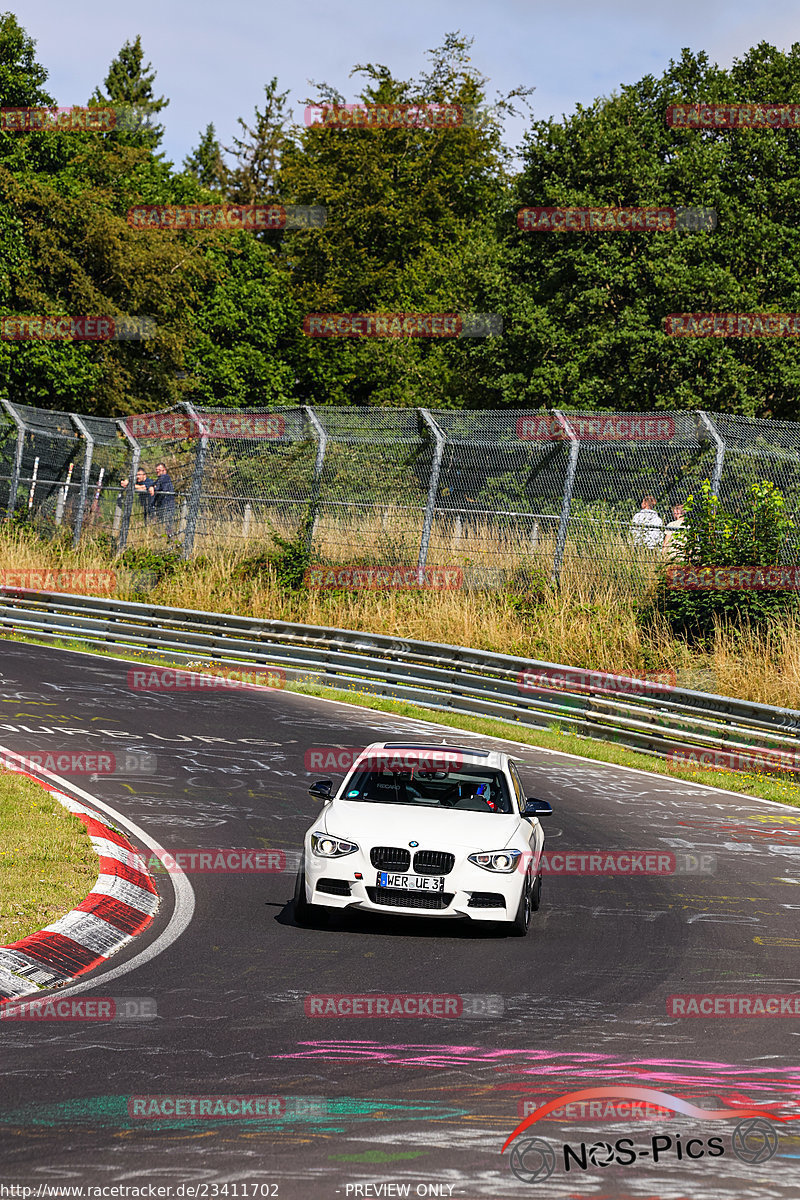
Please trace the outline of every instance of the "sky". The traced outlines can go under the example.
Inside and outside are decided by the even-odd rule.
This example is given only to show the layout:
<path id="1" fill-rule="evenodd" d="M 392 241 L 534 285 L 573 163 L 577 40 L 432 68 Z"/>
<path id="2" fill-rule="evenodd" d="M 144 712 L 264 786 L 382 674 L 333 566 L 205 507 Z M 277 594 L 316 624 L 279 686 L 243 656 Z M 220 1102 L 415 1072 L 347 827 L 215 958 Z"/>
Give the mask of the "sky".
<path id="1" fill-rule="evenodd" d="M 272 75 L 288 94 L 296 119 L 302 121 L 305 100 L 314 93 L 312 81 L 332 84 L 351 102 L 357 99 L 359 77 L 349 78 L 353 65 L 366 62 L 386 64 L 397 78 L 417 77 L 429 67 L 426 51 L 442 44 L 447 33 L 457 31 L 474 39 L 471 62 L 488 79 L 488 100 L 521 85 L 535 88 L 531 100 L 534 118 L 559 117 L 650 74 L 658 75 L 688 46 L 726 67 L 762 40 L 785 50 L 800 39 L 800 10 L 796 0 L 774 0 L 762 9 L 750 0 L 670 0 L 668 4 L 647 4 L 630 0 L 491 0 L 375 0 L 357 5 L 350 0 L 235 0 L 137 0 L 137 4 L 52 0 L 17 6 L 5 0 L 37 46 L 37 60 L 49 71 L 48 89 L 60 105 L 85 104 L 125 41 L 141 35 L 146 58 L 157 71 L 156 91 L 171 101 L 159 119 L 167 128 L 162 150 L 178 166 L 199 141 L 199 134 L 213 121 L 223 147 L 238 133 L 237 117 L 250 118 Z M 525 122 L 512 119 L 505 127 L 506 144 L 520 144 Z"/>

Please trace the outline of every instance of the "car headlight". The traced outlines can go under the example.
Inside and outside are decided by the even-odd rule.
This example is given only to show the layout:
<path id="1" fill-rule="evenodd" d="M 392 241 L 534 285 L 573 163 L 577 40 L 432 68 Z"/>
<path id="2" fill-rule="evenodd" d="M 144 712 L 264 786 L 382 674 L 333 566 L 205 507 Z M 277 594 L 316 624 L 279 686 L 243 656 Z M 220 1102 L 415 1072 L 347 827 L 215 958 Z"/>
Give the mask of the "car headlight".
<path id="1" fill-rule="evenodd" d="M 486 870 L 503 873 L 511 873 L 516 869 L 521 855 L 521 851 L 514 849 L 489 852 L 476 853 L 468 856 L 469 861 Z"/>
<path id="2" fill-rule="evenodd" d="M 350 841 L 325 834 L 314 833 L 311 837 L 312 852 L 318 856 L 326 858 L 336 858 L 355 853 L 359 848 L 356 844 Z"/>

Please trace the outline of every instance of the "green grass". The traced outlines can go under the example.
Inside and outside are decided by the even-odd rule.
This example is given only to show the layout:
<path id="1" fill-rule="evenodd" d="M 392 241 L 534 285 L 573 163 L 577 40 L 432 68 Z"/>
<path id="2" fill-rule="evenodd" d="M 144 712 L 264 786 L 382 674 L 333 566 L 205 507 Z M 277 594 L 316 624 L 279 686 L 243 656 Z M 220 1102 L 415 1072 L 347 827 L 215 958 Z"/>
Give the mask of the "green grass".
<path id="1" fill-rule="evenodd" d="M 97 878 L 98 860 L 83 824 L 52 797 L 45 788 L 14 772 L 1 769 L 0 774 L 0 945 L 8 944 L 37 931 L 62 916 L 85 898 Z"/>
<path id="2" fill-rule="evenodd" d="M 579 756 L 591 760 L 638 769 L 672 778 L 678 782 L 689 781 L 800 808 L 800 787 L 785 776 L 765 773 L 749 774 L 722 770 L 687 767 L 645 754 L 628 750 L 614 743 L 596 740 L 573 733 L 560 731 L 556 725 L 546 730 L 533 728 L 521 723 L 437 711 L 401 700 L 382 697 L 357 689 L 338 689 L 313 683 L 287 682 L 285 690 L 307 695 L 342 701 L 375 711 L 387 712 L 424 720 L 449 728 L 460 729 Z M 129 650 L 103 650 L 75 641 L 42 639 L 13 634 L 13 640 L 61 647 L 129 661 L 187 669 L 186 660 L 177 660 L 167 655 Z M 196 665 L 190 669 L 203 670 Z"/>

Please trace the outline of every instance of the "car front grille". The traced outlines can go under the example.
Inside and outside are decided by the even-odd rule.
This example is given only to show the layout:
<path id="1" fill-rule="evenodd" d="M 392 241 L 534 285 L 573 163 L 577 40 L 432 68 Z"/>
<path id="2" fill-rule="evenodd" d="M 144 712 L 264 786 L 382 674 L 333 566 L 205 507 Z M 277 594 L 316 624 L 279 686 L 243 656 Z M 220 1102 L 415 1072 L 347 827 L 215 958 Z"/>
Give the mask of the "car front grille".
<path id="1" fill-rule="evenodd" d="M 409 869 L 411 861 L 410 851 L 404 848 L 387 846 L 378 846 L 371 849 L 370 858 L 373 867 L 383 870 L 392 870 L 404 872 Z"/>
<path id="2" fill-rule="evenodd" d="M 340 896 L 350 896 L 351 892 L 351 886 L 349 881 L 336 879 L 329 879 L 323 878 L 318 881 L 316 885 L 316 891 L 328 894 Z"/>
<path id="3" fill-rule="evenodd" d="M 414 855 L 414 871 L 419 874 L 446 875 L 453 869 L 455 862 L 455 857 L 453 853 L 429 850 L 421 850 Z"/>
<path id="4" fill-rule="evenodd" d="M 473 892 L 468 902 L 468 907 L 477 908 L 493 908 L 500 907 L 505 908 L 506 901 L 502 894 L 487 892 Z"/>
<path id="5" fill-rule="evenodd" d="M 452 902 L 454 893 L 441 893 L 396 891 L 375 887 L 366 888 L 369 899 L 374 903 L 389 907 L 396 907 L 431 910 L 440 910 L 449 906 Z"/>

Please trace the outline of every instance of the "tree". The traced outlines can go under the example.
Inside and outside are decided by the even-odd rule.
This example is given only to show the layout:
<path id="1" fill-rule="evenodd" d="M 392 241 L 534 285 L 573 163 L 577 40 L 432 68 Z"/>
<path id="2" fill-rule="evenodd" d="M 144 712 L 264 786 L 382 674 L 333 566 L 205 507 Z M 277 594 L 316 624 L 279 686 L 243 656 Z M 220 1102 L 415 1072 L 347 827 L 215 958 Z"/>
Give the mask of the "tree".
<path id="1" fill-rule="evenodd" d="M 277 77 L 273 77 L 269 84 L 264 85 L 265 101 L 263 109 L 255 108 L 253 127 L 241 118 L 237 119 L 243 136 L 233 138 L 233 146 L 225 150 L 236 157 L 236 166 L 230 174 L 228 185 L 230 198 L 240 204 L 251 204 L 257 201 L 279 200 L 279 180 L 282 158 L 292 142 L 286 130 L 288 118 L 285 108 L 288 91 L 281 93 L 277 91 Z"/>
<path id="2" fill-rule="evenodd" d="M 792 312 L 800 310 L 800 133 L 795 129 L 691 130 L 666 127 L 665 110 L 672 103 L 800 102 L 800 43 L 784 54 L 763 42 L 726 72 L 687 50 L 657 79 L 650 76 L 559 121 L 535 121 L 527 137 L 515 201 L 506 215 L 506 261 L 509 273 L 510 328 L 503 345 L 505 402 L 585 409 L 652 410 L 662 408 L 698 408 L 792 419 L 800 413 L 800 350 L 795 339 L 669 337 L 663 329 L 664 317 L 673 312 Z M 612 233 L 518 232 L 514 217 L 522 206 L 695 206 L 715 209 L 719 220 L 714 232 Z"/>
<path id="3" fill-rule="evenodd" d="M 216 135 L 214 123 L 210 123 L 202 135 L 198 147 L 183 162 L 184 171 L 190 174 L 204 187 L 213 191 L 226 191 L 229 177 L 229 170 L 222 156 L 222 149 Z"/>
<path id="4" fill-rule="evenodd" d="M 191 321 L 191 332 L 187 343 L 186 365 L 192 379 L 191 398 L 197 403 L 215 406 L 261 406 L 297 404 L 293 361 L 300 336 L 301 319 L 291 295 L 286 273 L 274 266 L 274 250 L 248 233 L 242 232 L 210 239 L 204 247 L 205 275 Z"/>
<path id="5" fill-rule="evenodd" d="M 304 312 L 476 312 L 490 290 L 496 251 L 494 212 L 504 203 L 505 157 L 496 123 L 487 121 L 442 128 L 335 129 L 312 125 L 301 131 L 296 146 L 286 151 L 280 176 L 284 194 L 298 204 L 320 204 L 328 210 L 325 228 L 300 231 L 287 238 L 286 260 L 299 304 Z M 475 342 L 460 341 L 307 339 L 306 362 L 298 367 L 304 390 L 318 403 L 399 405 L 464 403 L 464 392 L 474 395 Z M 419 79 L 397 80 L 386 65 L 368 63 L 353 68 L 365 80 L 358 100 L 364 105 L 447 105 L 479 110 L 485 100 L 485 81 L 469 64 L 469 41 L 453 34 L 443 47 L 430 53 L 434 69 Z M 328 85 L 320 85 L 314 104 L 342 103 L 342 96 Z"/>
<path id="6" fill-rule="evenodd" d="M 119 132 L 112 135 L 116 139 L 124 140 L 127 144 L 140 145 L 153 151 L 159 146 L 164 134 L 164 126 L 151 124 L 151 118 L 163 110 L 169 103 L 168 99 L 154 97 L 153 86 L 156 76 L 151 63 L 143 64 L 144 54 L 139 34 L 133 42 L 125 42 L 117 57 L 112 61 L 105 83 L 105 93 L 96 88 L 91 101 L 103 105 L 118 106 L 125 110 L 125 118 Z"/>
<path id="7" fill-rule="evenodd" d="M 48 76 L 48 71 L 35 60 L 35 43 L 19 25 L 13 13 L 0 13 L 0 107 L 34 107 L 40 105 L 50 105 L 54 103 L 52 96 L 43 89 Z"/>

